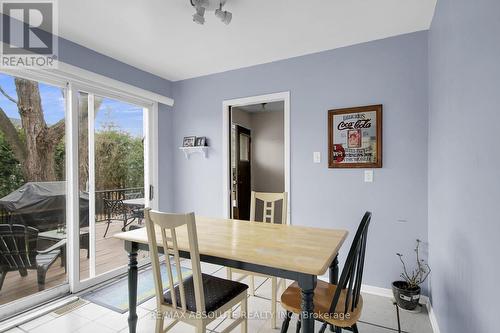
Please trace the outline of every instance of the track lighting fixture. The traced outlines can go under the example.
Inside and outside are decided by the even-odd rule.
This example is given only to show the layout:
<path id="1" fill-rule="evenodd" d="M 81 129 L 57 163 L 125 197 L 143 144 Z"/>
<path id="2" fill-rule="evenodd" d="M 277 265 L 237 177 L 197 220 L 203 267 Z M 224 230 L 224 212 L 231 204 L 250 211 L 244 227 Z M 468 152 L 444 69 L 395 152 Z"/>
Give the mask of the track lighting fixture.
<path id="1" fill-rule="evenodd" d="M 222 8 L 222 3 L 221 3 L 219 8 L 215 10 L 215 14 L 221 21 L 227 25 L 231 22 L 232 18 L 232 13 L 227 11 L 223 11 Z"/>
<path id="2" fill-rule="evenodd" d="M 196 12 L 193 16 L 193 21 L 199 24 L 203 25 L 205 22 L 204 13 L 205 15 L 205 7 L 197 7 L 199 6 L 195 7 L 196 11 Z"/>
<path id="3" fill-rule="evenodd" d="M 227 0 L 190 0 L 191 4 L 195 9 L 196 12 L 193 16 L 193 21 L 199 24 L 203 25 L 205 22 L 205 16 L 204 18 L 205 11 L 215 11 L 215 16 L 220 19 L 223 23 L 227 25 L 231 22 L 232 18 L 232 13 L 227 11 L 223 10 L 223 6 L 224 6 Z"/>

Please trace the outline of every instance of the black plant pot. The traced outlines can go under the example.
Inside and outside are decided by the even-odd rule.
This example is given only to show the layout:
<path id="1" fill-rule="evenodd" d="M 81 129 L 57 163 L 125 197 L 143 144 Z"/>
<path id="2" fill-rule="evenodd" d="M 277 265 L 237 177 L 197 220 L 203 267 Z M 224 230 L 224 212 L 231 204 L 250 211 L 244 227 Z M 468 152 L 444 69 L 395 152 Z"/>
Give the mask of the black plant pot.
<path id="1" fill-rule="evenodd" d="M 396 281 L 392 283 L 392 288 L 394 296 L 399 307 L 405 310 L 415 310 L 419 304 L 421 288 L 420 287 L 410 288 L 407 282 L 403 281 Z"/>

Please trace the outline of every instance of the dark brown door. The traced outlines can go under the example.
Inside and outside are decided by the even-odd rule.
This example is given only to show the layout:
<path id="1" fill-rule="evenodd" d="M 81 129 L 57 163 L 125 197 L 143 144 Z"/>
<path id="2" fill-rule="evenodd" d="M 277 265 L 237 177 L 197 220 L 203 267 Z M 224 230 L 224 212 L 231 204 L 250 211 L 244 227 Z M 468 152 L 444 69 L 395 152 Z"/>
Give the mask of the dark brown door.
<path id="1" fill-rule="evenodd" d="M 251 134 L 249 129 L 236 125 L 234 145 L 235 143 L 235 148 L 236 168 L 236 179 L 233 179 L 233 184 L 235 184 L 236 190 L 236 194 L 237 214 L 236 218 L 243 220 L 249 220 L 250 216 L 251 181 Z"/>

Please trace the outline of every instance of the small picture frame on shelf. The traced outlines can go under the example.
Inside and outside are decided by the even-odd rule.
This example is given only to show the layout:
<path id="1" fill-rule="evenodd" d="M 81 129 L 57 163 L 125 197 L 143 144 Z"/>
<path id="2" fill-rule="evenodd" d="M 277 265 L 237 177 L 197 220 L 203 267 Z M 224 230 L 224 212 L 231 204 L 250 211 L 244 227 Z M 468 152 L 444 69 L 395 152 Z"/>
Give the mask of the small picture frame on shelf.
<path id="1" fill-rule="evenodd" d="M 183 147 L 194 147 L 196 142 L 196 137 L 194 136 L 183 137 Z"/>
<path id="2" fill-rule="evenodd" d="M 196 146 L 206 146 L 206 137 L 197 137 L 196 140 Z"/>

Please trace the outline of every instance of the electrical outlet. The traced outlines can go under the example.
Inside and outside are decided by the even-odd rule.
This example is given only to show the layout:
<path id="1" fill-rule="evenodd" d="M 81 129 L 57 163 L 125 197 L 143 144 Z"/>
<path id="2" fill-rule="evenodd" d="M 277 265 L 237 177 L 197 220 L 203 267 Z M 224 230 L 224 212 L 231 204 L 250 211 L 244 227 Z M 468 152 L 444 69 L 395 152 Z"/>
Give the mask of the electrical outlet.
<path id="1" fill-rule="evenodd" d="M 364 181 L 367 182 L 371 183 L 373 182 L 374 174 L 373 170 L 365 170 L 364 173 Z"/>
<path id="2" fill-rule="evenodd" d="M 313 162 L 317 164 L 320 163 L 321 163 L 321 153 L 319 152 L 314 152 L 313 155 Z"/>

